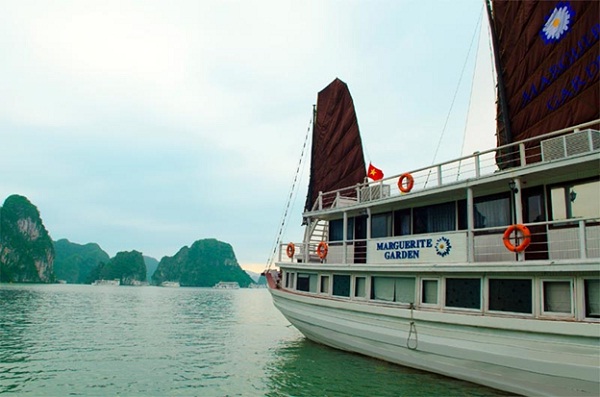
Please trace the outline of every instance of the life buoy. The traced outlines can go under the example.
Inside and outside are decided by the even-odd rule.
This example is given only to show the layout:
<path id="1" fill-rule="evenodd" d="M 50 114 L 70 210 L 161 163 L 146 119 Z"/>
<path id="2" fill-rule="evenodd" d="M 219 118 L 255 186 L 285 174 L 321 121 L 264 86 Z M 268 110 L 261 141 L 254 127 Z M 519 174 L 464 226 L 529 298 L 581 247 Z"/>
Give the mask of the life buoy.
<path id="1" fill-rule="evenodd" d="M 412 189 L 414 185 L 414 179 L 410 173 L 403 173 L 399 178 L 398 183 L 398 187 L 401 192 L 406 193 L 410 192 Z M 404 184 L 404 178 L 405 180 L 406 178 L 407 182 L 406 187 Z"/>
<path id="2" fill-rule="evenodd" d="M 291 242 L 287 245 L 286 252 L 287 256 L 290 258 L 292 258 L 294 256 L 295 250 L 295 245 Z"/>
<path id="3" fill-rule="evenodd" d="M 515 252 L 521 252 L 526 249 L 529 245 L 531 241 L 531 234 L 529 230 L 525 225 L 520 224 L 516 224 L 508 227 L 504 233 L 503 238 L 504 244 L 508 250 Z M 516 246 L 511 243 L 510 238 L 511 234 L 515 231 L 518 231 L 522 234 L 523 240 L 520 244 Z"/>
<path id="4" fill-rule="evenodd" d="M 323 241 L 319 243 L 316 251 L 320 259 L 325 259 L 328 253 L 328 246 L 326 242 Z"/>

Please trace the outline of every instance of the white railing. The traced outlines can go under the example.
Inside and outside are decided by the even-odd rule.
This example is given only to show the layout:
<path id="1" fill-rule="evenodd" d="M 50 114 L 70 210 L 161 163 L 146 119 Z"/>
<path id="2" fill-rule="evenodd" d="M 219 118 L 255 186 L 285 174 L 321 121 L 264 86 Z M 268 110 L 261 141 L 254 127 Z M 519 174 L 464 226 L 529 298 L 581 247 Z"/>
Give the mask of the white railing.
<path id="1" fill-rule="evenodd" d="M 541 150 L 541 142 L 551 138 L 570 133 L 577 132 L 582 129 L 600 123 L 600 119 L 577 126 L 560 130 L 541 136 L 524 140 L 516 143 L 500 146 L 495 148 L 434 165 L 407 172 L 415 179 L 411 192 L 416 192 L 448 185 L 474 178 L 493 174 L 499 171 L 498 164 L 504 164 L 504 168 L 513 169 L 542 161 Z M 319 196 L 313 205 L 312 211 L 344 207 L 362 202 L 373 201 L 403 195 L 398 185 L 401 173 L 375 182 L 367 182 L 328 192 L 319 192 Z"/>
<path id="2" fill-rule="evenodd" d="M 579 260 L 600 259 L 600 218 L 587 218 L 545 222 L 529 223 L 525 225 L 531 230 L 531 242 L 522 255 L 517 255 L 506 248 L 503 242 L 503 235 L 507 226 L 474 230 L 467 242 L 473 249 L 474 262 L 511 262 L 543 260 L 551 261 L 566 260 Z M 366 264 L 367 252 L 367 245 L 366 240 L 353 240 L 345 242 L 328 242 L 328 252 L 325 259 L 321 260 L 317 253 L 317 244 L 294 243 L 294 254 L 292 258 L 287 257 L 286 252 L 287 244 L 280 244 L 278 263 L 317 263 L 322 262 L 332 264 Z M 402 237 L 413 238 L 420 235 L 402 236 Z"/>

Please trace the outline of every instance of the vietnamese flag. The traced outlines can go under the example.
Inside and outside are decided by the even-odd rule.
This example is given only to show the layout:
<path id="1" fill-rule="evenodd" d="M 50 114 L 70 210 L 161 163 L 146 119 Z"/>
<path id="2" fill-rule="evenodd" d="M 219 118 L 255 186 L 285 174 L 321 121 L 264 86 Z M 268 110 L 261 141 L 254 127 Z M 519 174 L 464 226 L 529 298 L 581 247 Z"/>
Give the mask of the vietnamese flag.
<path id="1" fill-rule="evenodd" d="M 367 176 L 375 181 L 380 180 L 384 177 L 383 171 L 375 167 L 370 163 L 369 162 L 368 173 L 367 171 Z"/>

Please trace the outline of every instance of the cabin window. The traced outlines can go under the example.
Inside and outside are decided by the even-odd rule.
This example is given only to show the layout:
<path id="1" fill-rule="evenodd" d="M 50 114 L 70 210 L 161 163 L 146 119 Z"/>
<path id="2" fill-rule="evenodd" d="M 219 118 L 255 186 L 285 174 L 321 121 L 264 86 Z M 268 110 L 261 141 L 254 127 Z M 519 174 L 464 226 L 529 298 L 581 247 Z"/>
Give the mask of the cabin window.
<path id="1" fill-rule="evenodd" d="M 543 281 L 543 312 L 568 313 L 572 313 L 572 283 L 569 281 L 556 281 Z"/>
<path id="2" fill-rule="evenodd" d="M 585 316 L 589 318 L 600 318 L 600 279 L 588 279 L 584 281 L 585 308 Z"/>
<path id="3" fill-rule="evenodd" d="M 329 292 L 329 283 L 330 277 L 327 275 L 322 275 L 321 278 L 320 292 L 323 293 L 328 294 Z"/>
<path id="4" fill-rule="evenodd" d="M 308 292 L 317 292 L 317 279 L 318 279 L 316 274 L 298 273 L 297 277 L 296 286 L 296 290 Z"/>
<path id="5" fill-rule="evenodd" d="M 532 279 L 489 279 L 489 310 L 506 312 L 525 313 L 532 313 Z"/>
<path id="6" fill-rule="evenodd" d="M 355 279 L 355 287 L 354 296 L 357 297 L 365 298 L 366 296 L 366 277 L 358 277 L 358 275 Z"/>
<path id="7" fill-rule="evenodd" d="M 456 211 L 454 202 L 418 208 L 415 208 L 413 212 L 413 230 L 415 234 L 442 232 L 456 230 Z"/>
<path id="8" fill-rule="evenodd" d="M 481 280 L 472 278 L 448 278 L 446 281 L 446 291 L 445 300 L 446 298 L 445 306 L 449 307 L 473 309 L 481 309 Z"/>
<path id="9" fill-rule="evenodd" d="M 338 219 L 329 221 L 329 241 L 343 241 L 343 219 Z M 354 218 L 348 218 L 347 223 L 347 240 L 353 240 L 354 232 Z"/>
<path id="10" fill-rule="evenodd" d="M 598 199 L 598 193 L 600 190 L 600 181 L 595 180 L 582 183 L 559 186 L 554 187 L 550 189 L 550 194 L 552 202 L 551 208 L 553 220 L 561 220 L 577 218 L 589 218 L 600 217 L 600 202 Z"/>
<path id="11" fill-rule="evenodd" d="M 294 284 L 294 279 L 295 273 L 287 272 L 285 274 L 285 287 L 288 288 L 293 288 Z"/>
<path id="12" fill-rule="evenodd" d="M 392 213 L 384 213 L 382 214 L 376 214 L 372 215 L 371 220 L 371 237 L 374 238 L 387 237 L 392 235 Z"/>
<path id="13" fill-rule="evenodd" d="M 421 303 L 425 304 L 438 305 L 438 280 L 424 279 L 422 282 L 421 299 Z"/>
<path id="14" fill-rule="evenodd" d="M 411 234 L 411 214 L 410 209 L 406 209 L 402 210 L 394 211 L 394 236 L 409 235 Z"/>
<path id="15" fill-rule="evenodd" d="M 488 196 L 474 199 L 474 224 L 475 228 L 486 228 L 504 226 L 511 224 L 511 207 L 510 200 L 508 195 L 496 195 L 492 196 Z"/>
<path id="16" fill-rule="evenodd" d="M 415 277 L 372 277 L 372 282 L 371 299 L 394 302 L 409 303 L 415 303 Z"/>
<path id="17" fill-rule="evenodd" d="M 467 213 L 467 202 L 468 201 L 464 200 L 457 201 L 458 224 L 458 230 L 465 230 L 468 228 Z"/>
<path id="18" fill-rule="evenodd" d="M 333 275 L 333 295 L 337 296 L 350 297 L 350 275 Z"/>
<path id="19" fill-rule="evenodd" d="M 333 220 L 329 221 L 329 241 L 342 241 L 343 239 L 343 219 L 339 219 L 337 220 Z"/>

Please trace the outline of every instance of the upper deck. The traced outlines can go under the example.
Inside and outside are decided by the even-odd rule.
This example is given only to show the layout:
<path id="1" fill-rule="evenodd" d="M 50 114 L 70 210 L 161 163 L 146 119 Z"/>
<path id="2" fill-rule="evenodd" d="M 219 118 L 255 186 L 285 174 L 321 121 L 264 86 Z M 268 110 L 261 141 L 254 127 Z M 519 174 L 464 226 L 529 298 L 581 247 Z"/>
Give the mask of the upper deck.
<path id="1" fill-rule="evenodd" d="M 415 182 L 409 192 L 401 192 L 399 181 L 404 173 L 330 192 L 320 192 L 313 209 L 303 214 L 308 225 L 304 243 L 297 243 L 293 258 L 287 259 L 284 245 L 280 250 L 280 261 L 307 262 L 321 262 L 316 253 L 317 244 L 322 241 L 328 242 L 328 253 L 322 262 L 329 264 L 353 264 L 417 266 L 426 263 L 444 266 L 487 265 L 526 261 L 532 265 L 563 263 L 597 265 L 600 254 L 600 132 L 586 127 L 599 123 L 593 122 L 441 163 L 407 172 Z M 502 236 L 510 224 L 524 224 L 531 230 L 531 244 L 522 252 L 517 253 L 507 250 Z"/>

